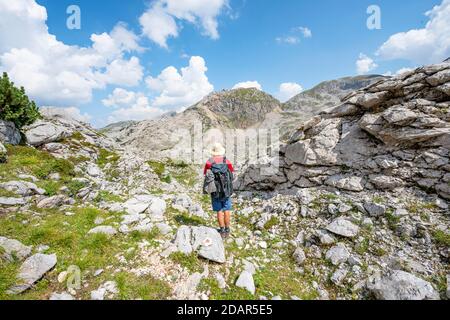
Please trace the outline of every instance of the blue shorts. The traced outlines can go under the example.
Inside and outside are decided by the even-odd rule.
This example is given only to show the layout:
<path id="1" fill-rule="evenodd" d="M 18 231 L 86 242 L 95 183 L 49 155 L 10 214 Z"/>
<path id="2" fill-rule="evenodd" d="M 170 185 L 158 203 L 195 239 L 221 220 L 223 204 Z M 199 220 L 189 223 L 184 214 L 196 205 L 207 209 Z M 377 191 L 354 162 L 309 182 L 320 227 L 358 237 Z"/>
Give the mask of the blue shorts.
<path id="1" fill-rule="evenodd" d="M 232 205 L 231 198 L 223 199 L 218 199 L 212 198 L 212 203 L 213 211 L 217 212 L 224 211 L 231 211 L 232 209 Z"/>

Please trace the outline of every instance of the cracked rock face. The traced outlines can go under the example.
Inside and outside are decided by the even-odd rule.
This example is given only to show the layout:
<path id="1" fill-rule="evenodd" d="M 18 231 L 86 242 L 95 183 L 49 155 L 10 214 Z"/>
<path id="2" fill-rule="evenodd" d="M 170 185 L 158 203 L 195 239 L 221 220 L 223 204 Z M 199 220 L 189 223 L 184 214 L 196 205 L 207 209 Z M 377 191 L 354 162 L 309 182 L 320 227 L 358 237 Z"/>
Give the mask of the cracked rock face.
<path id="1" fill-rule="evenodd" d="M 245 167 L 236 184 L 240 190 L 282 191 L 326 185 L 345 191 L 361 192 L 367 190 L 395 190 L 401 188 L 424 188 L 450 200 L 450 189 L 446 176 L 450 171 L 449 159 L 450 149 L 450 98 L 448 89 L 450 85 L 450 61 L 439 64 L 419 68 L 407 74 L 378 81 L 363 89 L 351 93 L 342 99 L 342 104 L 324 111 L 299 127 L 288 142 L 280 148 L 280 167 L 275 167 L 276 161 L 268 161 L 264 164 L 254 164 Z"/>

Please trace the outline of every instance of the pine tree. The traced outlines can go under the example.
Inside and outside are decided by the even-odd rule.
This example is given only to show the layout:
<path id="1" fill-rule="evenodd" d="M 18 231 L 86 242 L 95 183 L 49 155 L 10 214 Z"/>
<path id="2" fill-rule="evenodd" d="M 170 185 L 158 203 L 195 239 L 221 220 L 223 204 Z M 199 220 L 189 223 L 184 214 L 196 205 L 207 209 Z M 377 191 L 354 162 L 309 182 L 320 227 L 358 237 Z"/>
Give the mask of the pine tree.
<path id="1" fill-rule="evenodd" d="M 32 123 L 36 120 L 41 117 L 39 111 L 39 110 L 34 101 L 30 101 L 23 87 L 19 88 L 15 87 L 14 83 L 11 82 L 6 72 L 5 71 L 0 79 L 0 119 L 3 120 L 12 122 L 19 128 Z"/>

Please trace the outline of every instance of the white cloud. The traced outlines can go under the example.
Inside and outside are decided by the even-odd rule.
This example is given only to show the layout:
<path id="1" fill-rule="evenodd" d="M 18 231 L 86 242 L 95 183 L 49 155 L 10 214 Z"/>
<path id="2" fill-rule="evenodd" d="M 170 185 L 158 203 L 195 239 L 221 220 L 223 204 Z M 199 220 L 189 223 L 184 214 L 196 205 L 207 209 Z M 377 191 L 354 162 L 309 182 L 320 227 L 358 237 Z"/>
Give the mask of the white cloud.
<path id="1" fill-rule="evenodd" d="M 151 106 L 148 98 L 140 94 L 135 94 L 135 101 L 127 107 L 123 107 L 119 109 L 113 111 L 108 118 L 107 122 L 108 124 L 122 121 L 133 120 L 138 121 L 152 119 L 157 117 L 163 114 L 164 112 L 162 109 Z"/>
<path id="2" fill-rule="evenodd" d="M 190 57 L 189 66 L 181 68 L 180 72 L 173 66 L 168 67 L 161 72 L 157 77 L 147 77 L 146 82 L 149 89 L 158 94 L 152 102 L 152 106 L 159 108 L 168 108 L 173 109 L 187 107 L 199 101 L 214 90 L 213 86 L 209 81 L 206 75 L 207 68 L 204 59 L 199 56 Z"/>
<path id="3" fill-rule="evenodd" d="M 102 102 L 105 106 L 110 107 L 118 108 L 123 107 L 128 107 L 136 103 L 137 98 L 138 94 L 132 91 L 128 91 L 122 88 L 115 88 L 111 94 L 109 94 L 107 99 L 103 99 Z"/>
<path id="4" fill-rule="evenodd" d="M 276 40 L 279 43 L 296 44 L 297 44 L 301 41 L 300 40 L 298 37 L 292 36 L 288 36 L 284 37 L 277 37 Z"/>
<path id="5" fill-rule="evenodd" d="M 429 20 L 425 27 L 421 29 L 414 29 L 392 35 L 377 51 L 377 55 L 385 59 L 406 59 L 414 62 L 418 64 L 428 64 L 441 62 L 450 56 L 450 0 L 443 0 L 442 3 L 426 13 Z"/>
<path id="6" fill-rule="evenodd" d="M 359 75 L 366 74 L 371 71 L 377 68 L 378 66 L 371 58 L 362 53 L 360 53 L 359 58 L 356 63 L 357 72 Z"/>
<path id="7" fill-rule="evenodd" d="M 281 102 L 285 102 L 303 91 L 303 87 L 296 83 L 287 82 L 289 83 L 282 83 L 279 88 L 279 90 L 276 96 Z"/>
<path id="8" fill-rule="evenodd" d="M 219 39 L 218 24 L 217 18 L 224 9 L 228 7 L 228 0 L 157 0 L 139 19 L 144 35 L 162 47 L 167 48 L 167 39 L 171 37 L 176 38 L 179 33 L 179 28 L 177 24 L 176 19 L 200 26 L 203 34 L 213 39 Z"/>
<path id="9" fill-rule="evenodd" d="M 167 43 L 167 39 L 170 37 L 178 38 L 178 28 L 175 19 L 170 15 L 162 8 L 161 4 L 157 3 L 144 13 L 139 19 L 142 29 L 143 34 L 163 48 L 168 48 Z"/>
<path id="10" fill-rule="evenodd" d="M 411 68 L 407 68 L 405 67 L 400 69 L 394 73 L 393 73 L 390 71 L 387 72 L 382 75 L 387 76 L 395 76 L 402 75 L 404 73 L 409 72 L 415 69 Z"/>
<path id="11" fill-rule="evenodd" d="M 241 82 L 234 85 L 232 89 L 247 88 L 255 88 L 261 91 L 262 91 L 262 86 L 256 81 L 248 81 L 244 82 Z"/>
<path id="12" fill-rule="evenodd" d="M 138 44 L 138 37 L 126 28 L 124 24 L 120 23 L 109 33 L 91 35 L 92 46 L 88 47 L 71 46 L 57 40 L 55 36 L 49 33 L 46 23 L 47 15 L 45 7 L 39 5 L 33 0 L 0 0 L 0 68 L 8 73 L 13 81 L 25 87 L 29 95 L 40 104 L 57 105 L 70 105 L 91 102 L 93 90 L 103 88 L 109 84 L 128 86 L 137 84 L 142 78 L 142 69 L 138 58 L 134 57 L 127 59 L 124 54 L 136 51 L 142 51 Z"/>
<path id="13" fill-rule="evenodd" d="M 309 28 L 305 27 L 294 27 L 296 28 L 292 28 L 289 35 L 279 37 L 275 38 L 276 42 L 280 43 L 281 44 L 283 43 L 293 45 L 297 44 L 301 42 L 301 37 L 306 38 L 311 38 L 312 36 L 312 32 Z"/>
<path id="14" fill-rule="evenodd" d="M 89 121 L 93 118 L 88 114 L 86 113 L 82 114 L 79 108 L 73 107 L 62 108 L 46 106 L 47 107 L 41 107 L 40 110 L 41 114 L 51 117 L 56 117 L 66 119 L 73 119 L 82 122 L 89 123 Z"/>
<path id="15" fill-rule="evenodd" d="M 309 28 L 305 27 L 298 27 L 293 30 L 300 32 L 303 36 L 305 38 L 311 38 L 312 36 L 312 32 Z"/>

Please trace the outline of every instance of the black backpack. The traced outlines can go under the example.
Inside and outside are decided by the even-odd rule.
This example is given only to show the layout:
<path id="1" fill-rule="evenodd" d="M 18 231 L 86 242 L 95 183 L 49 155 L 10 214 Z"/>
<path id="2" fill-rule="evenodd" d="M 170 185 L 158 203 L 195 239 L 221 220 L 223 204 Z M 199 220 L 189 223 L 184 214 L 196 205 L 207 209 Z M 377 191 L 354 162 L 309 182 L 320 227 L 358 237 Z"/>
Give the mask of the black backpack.
<path id="1" fill-rule="evenodd" d="M 212 164 L 211 170 L 214 175 L 214 181 L 216 186 L 217 192 L 211 194 L 214 199 L 219 199 L 223 200 L 229 198 L 234 193 L 233 186 L 233 174 L 230 170 L 228 166 L 226 157 L 224 157 L 222 163 L 215 163 L 213 158 L 210 161 Z"/>

